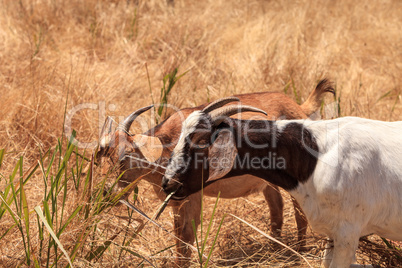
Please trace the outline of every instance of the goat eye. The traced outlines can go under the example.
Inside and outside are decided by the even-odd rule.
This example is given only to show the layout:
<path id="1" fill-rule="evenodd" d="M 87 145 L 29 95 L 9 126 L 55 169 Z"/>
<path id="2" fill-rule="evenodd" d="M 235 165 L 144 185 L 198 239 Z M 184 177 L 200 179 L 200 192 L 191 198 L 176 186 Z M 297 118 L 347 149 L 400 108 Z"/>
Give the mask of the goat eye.
<path id="1" fill-rule="evenodd" d="M 204 144 L 198 144 L 194 146 L 198 149 L 204 149 L 210 146 L 209 145 L 208 143 Z"/>

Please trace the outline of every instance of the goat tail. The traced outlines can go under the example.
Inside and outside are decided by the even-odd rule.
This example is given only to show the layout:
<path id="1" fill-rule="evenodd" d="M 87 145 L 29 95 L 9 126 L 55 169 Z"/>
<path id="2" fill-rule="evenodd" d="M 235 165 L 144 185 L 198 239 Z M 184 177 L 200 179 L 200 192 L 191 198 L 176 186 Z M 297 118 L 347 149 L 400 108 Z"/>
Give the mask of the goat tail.
<path id="1" fill-rule="evenodd" d="M 328 92 L 333 94 L 335 97 L 335 90 L 333 86 L 333 83 L 327 79 L 322 79 L 317 85 L 315 89 L 311 92 L 307 100 L 300 106 L 304 113 L 308 116 L 312 115 L 315 112 L 320 108 L 324 95 L 324 94 Z"/>

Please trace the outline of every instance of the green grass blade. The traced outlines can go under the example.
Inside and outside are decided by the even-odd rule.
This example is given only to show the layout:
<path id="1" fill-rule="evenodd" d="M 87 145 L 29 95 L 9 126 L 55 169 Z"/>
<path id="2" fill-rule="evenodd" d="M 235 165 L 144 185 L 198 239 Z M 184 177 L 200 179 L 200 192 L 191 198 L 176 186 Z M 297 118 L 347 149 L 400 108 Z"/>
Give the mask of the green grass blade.
<path id="1" fill-rule="evenodd" d="M 78 191 L 79 187 L 79 176 L 76 176 L 74 172 L 74 168 L 72 166 L 71 171 L 71 176 L 73 180 L 75 190 Z"/>
<path id="2" fill-rule="evenodd" d="M 38 229 L 39 233 L 39 238 L 40 240 L 44 240 L 43 231 L 43 229 L 40 223 L 39 217 L 37 216 Z"/>
<path id="3" fill-rule="evenodd" d="M 40 265 L 37 260 L 34 260 L 34 264 L 35 268 L 40 268 Z"/>
<path id="4" fill-rule="evenodd" d="M 56 146 L 53 153 L 51 158 L 48 164 L 48 166 L 45 174 L 45 178 L 47 179 L 50 173 L 51 169 L 53 166 L 53 164 L 56 158 L 57 153 L 59 150 L 59 146 Z"/>
<path id="5" fill-rule="evenodd" d="M 89 210 L 90 212 L 89 205 L 92 201 L 92 191 L 93 175 L 94 159 L 95 155 L 93 154 L 92 153 L 90 167 L 87 173 L 86 179 L 85 180 L 83 194 L 82 198 L 87 198 L 87 200 L 88 206 L 87 204 L 86 209 L 85 220 L 89 215 Z"/>
<path id="6" fill-rule="evenodd" d="M 218 229 L 215 236 L 214 240 L 211 246 L 211 248 L 209 252 L 208 257 L 204 265 L 205 268 L 208 267 L 208 264 L 212 255 L 213 250 L 215 246 L 218 236 L 224 220 L 226 216 L 226 213 L 222 218 L 218 227 Z"/>
<path id="7" fill-rule="evenodd" d="M 381 240 L 385 243 L 388 248 L 393 249 L 394 249 L 394 248 L 388 240 L 382 237 L 381 236 Z"/>
<path id="8" fill-rule="evenodd" d="M 10 196 L 11 202 L 9 203 L 10 205 L 13 200 L 15 205 L 16 210 L 16 214 L 17 214 L 20 221 L 21 221 L 21 218 L 20 207 L 18 206 L 17 195 L 15 188 L 13 183 L 10 184 L 11 188 L 11 198 Z"/>
<path id="9" fill-rule="evenodd" d="M 202 263 L 202 250 L 199 243 L 197 233 L 197 227 L 195 226 L 195 222 L 193 218 L 191 221 L 191 222 L 194 234 L 195 234 L 195 240 L 197 252 L 198 254 L 199 262 Z M 202 214 L 202 209 L 201 212 Z"/>
<path id="10" fill-rule="evenodd" d="M 45 218 L 46 216 L 47 225 L 51 227 L 49 228 L 53 228 L 53 223 L 49 206 L 47 200 L 44 199 L 42 202 L 43 203 Z M 46 260 L 46 267 L 50 266 L 49 265 L 50 258 L 49 258 L 51 246 L 52 244 L 51 238 L 49 238 L 49 240 L 47 248 L 47 254 L 48 258 Z M 43 226 L 42 228 L 46 227 L 44 222 L 42 221 Z M 53 184 L 52 182 L 51 187 Z"/>
<path id="11" fill-rule="evenodd" d="M 63 226 L 61 226 L 57 233 L 57 237 L 61 237 L 60 236 L 66 228 L 75 217 L 81 210 L 83 206 L 81 205 L 79 205 L 69 217 L 67 221 L 65 222 Z M 53 246 L 54 245 L 54 241 L 52 241 L 49 245 L 49 247 Z"/>
<path id="12" fill-rule="evenodd" d="M 387 97 L 391 94 L 393 90 L 392 89 L 390 90 L 381 96 L 379 96 L 381 97 L 377 99 L 375 103 L 376 104 L 382 100 L 383 99 Z"/>
<path id="13" fill-rule="evenodd" d="M 41 206 L 38 206 L 34 208 L 35 212 L 36 212 L 40 219 L 44 224 L 50 234 L 59 247 L 60 249 L 64 254 L 71 267 L 73 267 L 69 256 L 67 253 L 59 240 L 51 227 L 43 215 L 43 213 L 40 207 Z"/>
<path id="14" fill-rule="evenodd" d="M 24 178 L 21 184 L 21 180 L 20 179 L 20 184 L 23 185 L 27 184 L 26 183 L 32 176 L 39 166 L 39 163 L 36 164 L 32 165 L 23 177 Z M 11 177 L 10 178 L 10 183 L 6 187 L 4 193 L 4 200 L 7 200 L 8 194 L 11 188 L 11 182 L 12 184 L 15 178 L 15 174 Z M 19 188 L 15 191 L 15 195 L 10 196 L 10 198 L 8 198 L 8 203 L 6 203 L 10 205 L 12 201 L 14 196 L 15 196 L 20 192 L 20 188 Z M 0 219 L 1 219 L 5 211 L 5 209 L 3 209 L 3 202 L 0 206 Z M 22 174 L 22 169 L 20 169 L 20 174 Z M 17 164 L 18 167 L 20 162 L 20 160 Z M 22 161 L 21 164 L 22 166 Z"/>
<path id="15" fill-rule="evenodd" d="M 145 62 L 145 66 L 147 74 L 148 84 L 151 98 L 152 102 L 152 104 L 156 104 L 155 103 L 152 90 L 151 83 L 151 82 L 148 69 L 147 64 L 147 62 Z M 156 111 L 156 107 L 154 105 L 154 111 Z M 159 122 L 157 121 L 156 121 L 157 123 Z"/>
<path id="16" fill-rule="evenodd" d="M 167 206 L 169 202 L 169 201 L 176 191 L 172 192 L 168 195 L 167 196 L 157 212 L 156 217 L 155 215 L 155 220 L 158 220 L 160 216 Z"/>
<path id="17" fill-rule="evenodd" d="M 205 249 L 207 240 L 209 236 L 209 235 L 212 225 L 214 217 L 217 207 L 220 195 L 220 192 L 219 192 L 216 200 L 214 208 L 211 215 L 209 224 L 207 230 L 202 247 L 201 255 L 202 254 L 203 254 Z"/>
<path id="18" fill-rule="evenodd" d="M 39 163 L 34 163 L 36 164 L 33 164 L 23 176 L 24 180 L 23 181 L 23 185 L 27 184 L 26 183 L 33 175 L 39 167 Z"/>
<path id="19" fill-rule="evenodd" d="M 157 267 L 155 266 L 147 259 L 143 256 L 125 247 L 122 247 L 122 250 L 124 250 L 128 252 L 132 255 L 134 256 L 142 259 L 148 263 L 153 267 Z"/>
<path id="20" fill-rule="evenodd" d="M 13 219 L 16 224 L 18 225 L 18 223 L 21 219 L 19 218 L 18 214 L 13 211 L 9 205 L 10 204 L 6 202 L 5 199 L 4 195 L 0 192 L 0 198 L 5 206 L 7 211 L 8 211 L 10 215 Z"/>
<path id="21" fill-rule="evenodd" d="M 391 109 L 390 114 L 390 119 L 392 115 L 399 100 L 400 93 L 398 93 L 395 99 L 395 101 Z"/>
<path id="22" fill-rule="evenodd" d="M 5 152 L 5 149 L 1 149 L 0 152 L 0 168 L 1 168 L 4 156 Z"/>
<path id="23" fill-rule="evenodd" d="M 22 210 L 21 211 L 24 219 L 25 231 L 26 233 L 27 241 L 26 245 L 24 245 L 26 251 L 27 261 L 27 265 L 29 266 L 31 261 L 30 258 L 30 244 L 29 225 L 29 212 L 28 205 L 26 197 L 26 192 L 25 194 L 24 187 L 23 176 L 21 176 L 20 179 L 20 205 Z M 22 171 L 22 164 L 21 166 L 21 173 Z M 21 164 L 22 162 L 22 156 L 21 158 Z"/>
<path id="24" fill-rule="evenodd" d="M 14 200 L 13 195 L 6 201 L 8 196 L 9 191 L 12 189 L 11 184 L 8 184 L 3 194 L 0 190 L 0 197 L 2 201 L 1 205 L 0 206 L 0 220 L 6 211 L 9 211 L 10 215 L 14 216 L 14 215 L 19 218 L 18 213 L 15 212 L 11 210 L 10 206 L 13 200 Z M 2 207 L 5 206 L 5 208 Z"/>
<path id="25" fill-rule="evenodd" d="M 113 196 L 110 197 L 110 203 L 114 204 L 118 202 L 124 195 L 139 183 L 142 178 L 148 174 L 148 173 L 144 175 L 139 177 L 135 180 L 132 182 L 121 191 L 117 194 Z M 111 188 L 112 190 L 115 185 L 116 185 L 118 180 L 121 178 L 124 173 L 124 171 L 118 178 L 117 180 Z"/>
<path id="26" fill-rule="evenodd" d="M 63 172 L 65 172 L 66 167 L 72 153 L 74 149 L 74 146 L 69 146 L 63 158 L 63 163 L 62 161 L 61 166 L 58 171 L 56 175 L 55 182 L 56 180 L 56 186 L 57 192 L 59 192 L 59 188 L 58 187 L 60 183 Z"/>
<path id="27" fill-rule="evenodd" d="M 129 208 L 140 214 L 143 217 L 156 226 L 166 232 L 166 233 L 184 243 L 190 248 L 194 251 L 197 251 L 197 249 L 192 245 L 185 242 L 178 237 L 174 235 L 165 228 L 152 219 L 143 212 L 125 200 L 119 200 L 119 202 L 125 205 Z"/>
<path id="28" fill-rule="evenodd" d="M 89 223 L 89 220 L 85 225 L 85 226 L 82 230 L 81 235 L 80 235 L 78 240 L 72 250 L 71 255 L 71 259 L 74 261 L 76 257 L 76 253 L 77 254 L 79 249 L 84 245 L 84 243 L 91 232 L 90 233 L 90 228 L 88 227 Z"/>
<path id="29" fill-rule="evenodd" d="M 3 235 L 0 236 L 0 240 L 4 238 L 9 232 L 10 231 L 15 227 L 18 225 L 16 223 L 14 224 L 8 229 L 6 231 Z"/>
<path id="30" fill-rule="evenodd" d="M 97 247 L 94 251 L 90 251 L 85 258 L 89 262 L 96 258 L 97 259 L 103 255 L 103 254 L 111 244 L 114 239 L 118 236 L 120 232 L 118 232 L 100 246 Z"/>
<path id="31" fill-rule="evenodd" d="M 60 227 L 63 221 L 64 212 L 66 204 L 67 194 L 67 188 L 68 174 L 68 170 L 67 168 L 65 169 L 64 182 L 62 188 L 63 190 L 64 188 L 63 195 L 62 206 L 60 222 Z"/>
<path id="32" fill-rule="evenodd" d="M 290 87 L 290 82 L 286 83 L 286 84 L 283 89 L 285 95 L 287 95 L 289 87 Z"/>
<path id="33" fill-rule="evenodd" d="M 53 228 L 53 225 L 51 217 L 50 209 L 47 201 L 45 200 L 43 200 L 44 211 L 48 225 L 52 228 Z"/>
<path id="34" fill-rule="evenodd" d="M 163 85 L 161 89 L 160 96 L 160 105 L 158 109 L 158 114 L 159 118 L 161 117 L 164 109 L 168 102 L 168 98 L 169 94 L 176 83 L 179 79 L 189 72 L 189 70 L 178 76 L 177 77 L 178 69 L 179 68 L 174 68 L 172 72 L 167 74 L 163 79 Z M 166 114 L 166 109 L 165 111 L 165 116 Z M 158 119 L 157 122 L 158 124 Z"/>
<path id="35" fill-rule="evenodd" d="M 72 152 L 79 157 L 80 159 L 81 157 L 81 161 L 85 161 L 84 160 L 88 162 L 91 162 L 91 159 L 87 158 L 85 155 L 86 149 L 84 149 L 84 153 L 82 154 L 81 155 L 78 151 L 78 147 L 75 146 L 75 151 Z M 78 158 L 77 159 L 78 161 Z"/>
<path id="36" fill-rule="evenodd" d="M 79 206 L 78 206 L 70 216 L 66 222 L 60 229 L 58 232 L 58 235 L 59 237 L 68 225 L 75 217 L 81 210 L 83 206 L 81 205 Z"/>
<path id="37" fill-rule="evenodd" d="M 43 223 L 41 223 L 41 222 L 38 215 L 37 216 L 37 223 L 39 234 L 39 258 L 37 259 L 41 260 L 42 258 L 43 247 L 44 237 L 43 231 L 44 227 Z"/>
<path id="38" fill-rule="evenodd" d="M 293 90 L 293 94 L 294 93 L 297 104 L 299 104 L 300 106 L 301 102 L 301 96 L 298 94 L 296 86 L 292 77 L 291 81 L 291 85 Z"/>

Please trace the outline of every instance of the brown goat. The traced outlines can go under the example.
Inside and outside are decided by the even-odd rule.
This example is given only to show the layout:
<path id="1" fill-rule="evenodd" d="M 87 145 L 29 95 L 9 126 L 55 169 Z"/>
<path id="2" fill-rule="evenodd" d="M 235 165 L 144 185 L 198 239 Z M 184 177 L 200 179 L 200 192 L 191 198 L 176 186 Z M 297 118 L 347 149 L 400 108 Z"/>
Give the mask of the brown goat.
<path id="1" fill-rule="evenodd" d="M 141 176 L 153 186 L 155 192 L 162 201 L 167 197 L 160 187 L 167 162 L 179 138 L 183 122 L 192 111 L 204 109 L 206 104 L 193 108 L 188 108 L 180 110 L 158 125 L 143 134 L 129 135 L 128 131 L 136 116 L 152 107 L 146 107 L 135 112 L 125 119 L 115 132 L 111 131 L 110 122 L 106 122 L 101 134 L 99 155 L 104 160 L 119 164 L 119 172 L 125 172 L 120 179 L 116 190 L 122 189 L 135 179 Z M 265 111 L 267 116 L 251 112 L 242 113 L 240 118 L 245 119 L 258 117 L 265 119 L 305 119 L 320 107 L 324 92 L 335 93 L 331 91 L 326 91 L 318 86 L 310 95 L 306 102 L 300 106 L 284 94 L 271 92 L 252 93 L 236 95 L 243 105 L 251 105 Z M 283 222 L 283 200 L 278 188 L 256 177 L 247 175 L 229 180 L 217 181 L 203 190 L 204 195 L 215 197 L 220 192 L 221 198 L 237 198 L 246 196 L 252 193 L 262 191 L 270 209 L 271 224 L 270 228 L 272 233 L 276 236 L 280 235 Z M 191 222 L 194 218 L 196 227 L 200 224 L 201 202 L 201 192 L 198 192 L 180 201 L 171 201 L 169 205 L 173 206 L 174 214 L 174 224 L 176 236 L 188 244 L 192 244 L 195 239 Z M 184 243 L 177 240 L 176 244 L 178 253 L 177 263 L 180 267 L 189 265 L 188 261 L 192 251 Z M 293 200 L 298 231 L 298 239 L 302 240 L 306 232 L 307 222 L 297 203 Z M 144 167 L 137 161 L 141 159 L 155 163 L 156 166 Z M 106 174 L 110 167 L 104 164 L 102 173 Z"/>

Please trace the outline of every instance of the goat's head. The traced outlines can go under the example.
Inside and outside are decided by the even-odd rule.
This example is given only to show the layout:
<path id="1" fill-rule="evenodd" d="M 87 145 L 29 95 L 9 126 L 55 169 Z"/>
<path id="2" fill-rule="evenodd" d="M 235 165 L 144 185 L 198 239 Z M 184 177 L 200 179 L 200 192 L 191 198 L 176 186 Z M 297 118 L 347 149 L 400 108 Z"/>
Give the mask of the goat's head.
<path id="1" fill-rule="evenodd" d="M 237 152 L 234 136 L 230 126 L 224 127 L 219 127 L 227 117 L 235 114 L 241 112 L 249 111 L 262 113 L 266 115 L 265 111 L 249 106 L 243 106 L 233 105 L 224 107 L 220 107 L 227 103 L 227 99 L 222 99 L 211 104 L 200 111 L 196 111 L 189 115 L 183 124 L 182 131 L 178 142 L 171 155 L 162 183 L 162 187 L 167 194 L 174 192 L 173 199 L 182 199 L 193 193 L 199 191 L 203 186 L 226 175 L 232 168 Z"/>
<path id="2" fill-rule="evenodd" d="M 106 120 L 101 132 L 97 157 L 100 163 L 102 176 L 112 177 L 114 179 L 121 175 L 117 185 L 114 189 L 114 191 L 120 190 L 136 179 L 144 175 L 148 172 L 155 171 L 154 162 L 162 155 L 162 147 L 158 138 L 139 134 L 133 135 L 129 134 L 130 127 L 136 118 L 141 114 L 153 107 L 153 105 L 139 109 L 125 118 L 123 122 L 119 124 L 115 130 L 111 130 L 113 121 L 109 116 Z M 108 182 L 105 187 L 105 191 L 109 191 L 110 186 L 115 182 Z"/>

